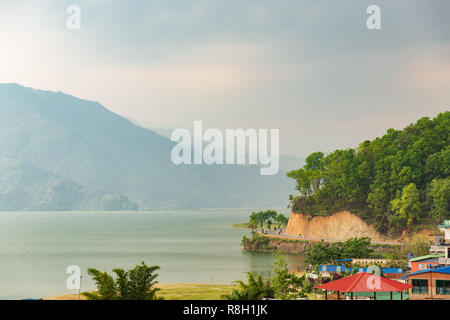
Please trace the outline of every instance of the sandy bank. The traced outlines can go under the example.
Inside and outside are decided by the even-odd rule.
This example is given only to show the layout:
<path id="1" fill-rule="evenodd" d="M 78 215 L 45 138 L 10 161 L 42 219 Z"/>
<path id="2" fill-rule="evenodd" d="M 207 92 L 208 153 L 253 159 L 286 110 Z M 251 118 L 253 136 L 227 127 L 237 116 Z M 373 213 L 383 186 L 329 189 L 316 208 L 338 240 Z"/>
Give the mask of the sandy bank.
<path id="1" fill-rule="evenodd" d="M 374 241 L 380 241 L 387 240 L 370 225 L 354 214 L 347 211 L 341 211 L 328 216 L 318 216 L 310 218 L 306 215 L 299 213 L 291 213 L 288 225 L 285 233 L 296 236 L 300 234 L 304 237 L 331 239 L 339 239 L 344 240 L 355 237 L 370 237 Z"/>

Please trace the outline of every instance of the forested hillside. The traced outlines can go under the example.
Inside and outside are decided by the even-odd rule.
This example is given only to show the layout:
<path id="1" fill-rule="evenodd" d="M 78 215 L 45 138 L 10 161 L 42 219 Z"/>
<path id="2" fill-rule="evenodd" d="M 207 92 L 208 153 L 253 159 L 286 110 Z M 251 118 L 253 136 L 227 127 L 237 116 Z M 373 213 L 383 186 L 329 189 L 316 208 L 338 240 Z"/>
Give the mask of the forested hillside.
<path id="1" fill-rule="evenodd" d="M 174 142 L 145 128 L 135 125 L 128 120 L 110 111 L 97 102 L 84 100 L 59 92 L 43 91 L 12 84 L 0 84 L 0 210 L 87 210 L 162 209 L 220 208 L 237 207 L 278 207 L 287 205 L 287 195 L 293 184 L 281 173 L 271 176 L 261 176 L 257 165 L 226 165 L 220 166 L 198 165 L 174 165 L 170 157 Z"/>
<path id="2" fill-rule="evenodd" d="M 7 211 L 54 211 L 77 210 L 137 210 L 137 204 L 131 201 L 125 196 L 114 194 L 98 188 L 93 188 L 87 189 L 72 181 L 66 178 L 62 178 L 50 172 L 36 167 L 31 164 L 18 159 L 10 159 L 0 158 L 0 209 Z"/>
<path id="3" fill-rule="evenodd" d="M 402 130 L 389 129 L 385 135 L 372 141 L 364 141 L 356 149 L 336 150 L 328 155 L 318 151 L 309 155 L 303 168 L 288 172 L 288 177 L 295 179 L 300 195 L 290 197 L 292 211 L 315 215 L 328 215 L 343 209 L 350 210 L 374 226 L 378 231 L 385 232 L 410 228 L 424 220 L 438 223 L 450 218 L 450 177 L 450 148 L 449 144 L 450 112 L 446 111 L 432 119 L 424 117 Z"/>

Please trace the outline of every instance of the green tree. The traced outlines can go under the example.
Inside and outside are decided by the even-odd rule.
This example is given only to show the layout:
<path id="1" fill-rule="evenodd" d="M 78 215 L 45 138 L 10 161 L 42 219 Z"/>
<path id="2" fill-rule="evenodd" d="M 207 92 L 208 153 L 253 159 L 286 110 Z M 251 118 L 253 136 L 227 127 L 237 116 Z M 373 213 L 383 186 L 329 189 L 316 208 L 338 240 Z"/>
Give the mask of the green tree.
<path id="1" fill-rule="evenodd" d="M 314 265 L 312 266 L 317 266 L 317 265 L 330 263 L 340 258 L 341 254 L 338 249 L 335 243 L 330 243 L 322 241 L 312 245 L 312 246 L 308 247 L 305 253 L 305 262 Z"/>
<path id="2" fill-rule="evenodd" d="M 361 237 L 359 238 L 351 238 L 342 243 L 341 248 L 342 246 L 342 254 L 343 258 L 367 258 L 371 257 L 374 251 L 371 247 L 371 241 L 369 237 Z"/>
<path id="3" fill-rule="evenodd" d="M 90 300 L 157 300 L 156 293 L 159 289 L 155 287 L 158 274 L 153 273 L 161 267 L 157 266 L 148 266 L 143 262 L 128 271 L 118 268 L 112 270 L 117 275 L 116 280 L 106 272 L 101 272 L 97 269 L 91 268 L 88 269 L 88 274 L 92 277 L 95 282 L 97 287 L 97 291 L 93 293 L 89 292 L 85 292 L 82 294 Z"/>
<path id="4" fill-rule="evenodd" d="M 408 242 L 398 246 L 396 246 L 392 252 L 388 254 L 388 258 L 391 262 L 391 264 L 395 266 L 399 266 L 403 267 L 408 265 L 409 259 L 408 254 L 412 254 L 416 257 L 428 255 L 430 251 L 431 244 L 429 240 L 426 236 L 416 236 L 408 240 Z"/>
<path id="5" fill-rule="evenodd" d="M 282 227 L 286 226 L 288 223 L 289 219 L 281 213 L 280 213 L 275 216 L 275 221 L 277 225 L 279 228 Z"/>
<path id="6" fill-rule="evenodd" d="M 277 216 L 277 212 L 273 210 L 267 210 L 265 211 L 253 212 L 250 216 L 249 220 L 249 224 L 252 225 L 259 225 L 261 228 L 266 224 L 270 227 L 275 220 L 276 216 Z"/>
<path id="7" fill-rule="evenodd" d="M 427 198 L 430 205 L 430 213 L 433 218 L 437 223 L 441 223 L 445 220 L 450 218 L 450 179 L 448 178 L 446 179 L 434 179 L 430 184 L 427 194 Z"/>
<path id="8" fill-rule="evenodd" d="M 274 297 L 283 300 L 290 300 L 297 297 L 299 293 L 299 289 L 301 282 L 297 276 L 293 273 L 289 273 L 288 268 L 287 256 L 279 253 L 275 255 L 276 259 L 274 263 L 273 269 L 274 276 L 272 280 L 272 286 L 274 290 Z"/>
<path id="9" fill-rule="evenodd" d="M 323 182 L 323 177 L 322 173 L 325 168 L 325 161 L 324 163 L 325 155 L 321 152 L 316 152 L 309 155 L 306 159 L 306 163 L 304 167 L 309 173 L 308 178 L 310 185 L 311 192 L 314 193 L 318 191 L 321 187 Z"/>
<path id="10" fill-rule="evenodd" d="M 418 221 L 420 216 L 421 208 L 420 195 L 415 184 L 414 183 L 410 183 L 403 189 L 401 199 L 394 199 L 391 203 L 393 210 L 398 216 L 407 221 L 407 225 L 410 225 L 414 222 Z"/>
<path id="11" fill-rule="evenodd" d="M 360 238 L 353 238 L 349 239 L 344 242 L 338 242 L 330 243 L 322 241 L 308 247 L 305 253 L 305 262 L 315 266 L 334 262 L 339 259 L 358 258 L 370 258 L 374 252 L 371 246 L 370 238 L 366 237 L 362 237 Z"/>
<path id="12" fill-rule="evenodd" d="M 437 221 L 448 216 L 448 179 L 450 172 L 450 147 L 449 143 L 450 111 L 439 114 L 433 119 L 425 117 L 401 130 L 388 129 L 385 135 L 370 141 L 364 141 L 356 149 L 336 150 L 326 155 L 320 152 L 316 152 L 309 155 L 303 168 L 288 172 L 287 176 L 295 180 L 299 195 L 291 195 L 289 207 L 295 212 L 301 212 L 313 216 L 325 216 L 341 210 L 350 210 L 372 225 L 380 232 L 385 232 L 395 228 L 399 231 L 406 228 L 413 229 L 416 221 L 423 218 L 433 217 Z"/>
<path id="13" fill-rule="evenodd" d="M 296 188 L 300 193 L 306 197 L 310 196 L 312 193 L 312 181 L 313 177 L 312 176 L 311 171 L 300 168 L 301 169 L 291 171 L 287 173 L 287 176 L 295 180 L 296 180 L 297 184 L 296 183 Z"/>
<path id="14" fill-rule="evenodd" d="M 238 281 L 234 282 L 238 287 L 237 289 L 233 289 L 232 293 L 228 295 L 224 295 L 223 298 L 227 300 L 260 300 L 264 298 L 274 298 L 274 291 L 269 280 L 263 280 L 262 275 L 256 275 L 250 272 L 247 272 L 247 283 L 242 281 Z"/>
<path id="15" fill-rule="evenodd" d="M 278 213 L 276 211 L 272 210 L 268 210 L 264 212 L 264 216 L 265 220 L 269 226 L 270 229 L 270 227 L 275 220 L 275 216 L 276 217 Z"/>
<path id="16" fill-rule="evenodd" d="M 411 239 L 410 240 L 407 245 L 408 249 L 408 251 L 417 257 L 418 256 L 428 255 L 430 251 L 431 245 L 430 240 L 425 236 L 424 236 L 419 235 L 415 236 Z"/>
<path id="17" fill-rule="evenodd" d="M 113 277 L 106 272 L 100 272 L 99 270 L 92 268 L 88 268 L 88 274 L 92 277 L 96 284 L 97 289 L 96 293 L 86 292 L 81 293 L 88 298 L 86 299 L 93 300 L 118 300 L 119 298 L 115 280 L 114 281 Z"/>

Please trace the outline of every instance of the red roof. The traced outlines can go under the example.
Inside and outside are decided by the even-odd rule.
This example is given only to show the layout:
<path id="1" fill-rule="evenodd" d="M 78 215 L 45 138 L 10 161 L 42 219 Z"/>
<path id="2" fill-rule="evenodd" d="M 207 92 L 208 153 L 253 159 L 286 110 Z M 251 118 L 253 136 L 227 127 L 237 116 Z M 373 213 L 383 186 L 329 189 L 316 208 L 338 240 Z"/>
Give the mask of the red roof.
<path id="1" fill-rule="evenodd" d="M 361 272 L 354 275 L 348 277 L 333 281 L 327 283 L 320 286 L 314 288 L 321 289 L 332 290 L 336 291 L 345 292 L 395 292 L 403 291 L 409 288 L 412 288 L 412 286 L 404 283 L 375 275 L 364 272 Z"/>
<path id="2" fill-rule="evenodd" d="M 406 273 L 383 273 L 383 276 L 390 279 L 399 279 L 404 276 L 408 274 L 408 273 L 404 272 Z"/>

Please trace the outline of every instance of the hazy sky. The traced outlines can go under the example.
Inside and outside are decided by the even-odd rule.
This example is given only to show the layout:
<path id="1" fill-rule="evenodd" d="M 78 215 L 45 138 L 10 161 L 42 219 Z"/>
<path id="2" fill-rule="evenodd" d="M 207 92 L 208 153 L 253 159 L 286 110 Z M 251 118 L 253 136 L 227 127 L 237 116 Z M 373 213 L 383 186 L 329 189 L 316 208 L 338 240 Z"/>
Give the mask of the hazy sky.
<path id="1" fill-rule="evenodd" d="M 0 1 L 0 82 L 16 82 L 23 85 L 46 90 L 62 91 L 81 98 L 98 101 L 114 112 L 136 120 L 147 126 L 163 128 L 192 127 L 194 120 L 203 120 L 205 127 L 224 128 L 280 128 L 281 153 L 303 156 L 318 150 L 328 151 L 357 145 L 360 141 L 382 135 L 388 127 L 401 128 L 423 116 L 433 116 L 450 108 L 450 0 L 344 1 L 227 0 L 89 1 Z M 381 6 L 382 30 L 369 31 L 366 26 L 366 9 L 371 3 Z M 66 26 L 67 8 L 71 3 L 81 6 L 81 30 L 68 30 Z"/>

